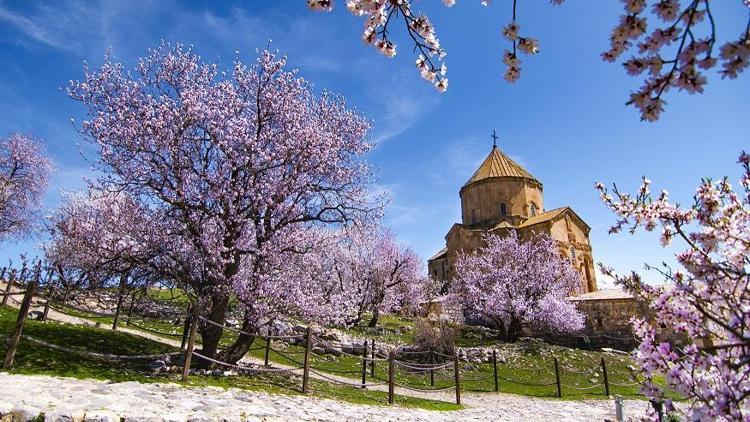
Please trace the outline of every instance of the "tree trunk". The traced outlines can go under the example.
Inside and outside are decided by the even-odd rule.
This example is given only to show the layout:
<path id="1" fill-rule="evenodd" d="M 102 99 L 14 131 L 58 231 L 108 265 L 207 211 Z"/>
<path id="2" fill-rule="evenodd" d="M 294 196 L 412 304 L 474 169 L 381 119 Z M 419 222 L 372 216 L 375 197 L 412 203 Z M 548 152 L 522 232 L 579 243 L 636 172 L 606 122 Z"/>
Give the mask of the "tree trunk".
<path id="1" fill-rule="evenodd" d="M 359 315 L 355 317 L 346 321 L 346 325 L 350 327 L 354 327 L 359 325 L 363 316 Z"/>
<path id="2" fill-rule="evenodd" d="M 235 341 L 235 342 L 223 351 L 219 353 L 219 360 L 229 363 L 235 364 L 246 355 L 257 336 L 245 334 L 246 333 L 255 333 L 255 326 L 246 315 L 245 315 L 241 329 L 245 333 L 240 333 L 239 337 Z"/>
<path id="3" fill-rule="evenodd" d="M 492 320 L 495 328 L 499 333 L 500 340 L 507 341 L 507 333 L 505 325 L 501 318 L 495 318 L 491 317 Z"/>
<path id="4" fill-rule="evenodd" d="M 112 330 L 116 332 L 120 313 L 121 313 L 121 309 L 123 302 L 127 280 L 127 274 L 120 275 L 120 282 L 118 292 L 118 300 L 113 320 Z"/>
<path id="5" fill-rule="evenodd" d="M 62 306 L 63 310 L 67 307 L 67 304 L 70 291 L 70 286 L 66 284 L 65 287 L 64 293 L 61 306 Z"/>
<path id="6" fill-rule="evenodd" d="M 368 324 L 368 327 L 376 327 L 378 321 L 379 315 L 379 310 L 377 306 L 375 308 L 374 306 L 372 317 Z"/>
<path id="7" fill-rule="evenodd" d="M 131 324 L 132 319 L 132 315 L 135 302 L 135 299 L 137 294 L 137 290 L 133 289 L 133 291 L 131 295 L 130 296 L 130 301 L 127 318 L 127 324 Z"/>
<path id="8" fill-rule="evenodd" d="M 223 328 L 209 323 L 205 323 L 201 325 L 202 350 L 201 353 L 210 358 L 216 358 L 219 342 L 223 334 Z M 229 299 L 226 295 L 218 294 L 213 294 L 211 302 L 211 307 L 207 316 L 208 320 L 223 326 L 226 316 L 226 311 L 228 307 Z M 209 361 L 199 360 L 199 369 L 207 369 L 212 366 Z"/>
<path id="9" fill-rule="evenodd" d="M 507 341 L 511 342 L 515 342 L 521 337 L 522 333 L 522 328 L 520 320 L 516 318 L 511 318 L 508 326 L 507 337 Z"/>

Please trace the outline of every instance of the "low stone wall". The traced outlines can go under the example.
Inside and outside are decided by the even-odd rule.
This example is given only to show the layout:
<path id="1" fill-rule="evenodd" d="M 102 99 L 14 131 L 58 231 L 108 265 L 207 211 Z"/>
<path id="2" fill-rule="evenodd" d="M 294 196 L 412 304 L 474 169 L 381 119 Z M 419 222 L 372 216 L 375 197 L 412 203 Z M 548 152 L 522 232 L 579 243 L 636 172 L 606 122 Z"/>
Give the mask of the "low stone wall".
<path id="1" fill-rule="evenodd" d="M 580 300 L 576 301 L 578 310 L 585 315 L 585 327 L 583 331 L 575 334 L 545 333 L 534 333 L 535 337 L 542 338 L 549 343 L 592 350 L 605 347 L 620 350 L 628 351 L 638 347 L 630 321 L 632 317 L 644 317 L 651 320 L 651 313 L 647 305 L 630 297 L 628 298 L 596 299 Z M 685 344 L 687 339 L 677 334 L 672 330 L 657 327 L 657 341 L 667 341 L 674 344 Z"/>

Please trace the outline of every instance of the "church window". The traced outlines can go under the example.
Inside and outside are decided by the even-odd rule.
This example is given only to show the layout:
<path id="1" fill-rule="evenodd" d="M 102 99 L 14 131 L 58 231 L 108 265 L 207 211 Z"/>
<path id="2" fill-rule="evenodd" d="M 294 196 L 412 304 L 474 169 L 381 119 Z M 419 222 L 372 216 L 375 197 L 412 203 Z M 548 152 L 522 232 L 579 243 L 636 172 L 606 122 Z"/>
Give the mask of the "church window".
<path id="1" fill-rule="evenodd" d="M 602 328 L 603 326 L 603 322 L 602 318 L 598 318 L 596 319 L 597 325 L 598 328 Z"/>
<path id="2" fill-rule="evenodd" d="M 536 216 L 537 212 L 537 211 L 536 207 L 534 203 L 530 203 L 529 210 L 530 208 L 530 216 Z"/>
<path id="3" fill-rule="evenodd" d="M 571 245 L 570 250 L 571 257 L 574 261 L 576 258 L 576 252 L 574 247 L 572 246 Z"/>
<path id="4" fill-rule="evenodd" d="M 501 203 L 500 206 L 500 212 L 501 216 L 506 216 L 507 214 L 507 208 L 505 203 Z"/>
<path id="5" fill-rule="evenodd" d="M 472 211 L 471 218 L 472 224 L 476 224 L 477 222 L 476 209 L 473 209 Z"/>

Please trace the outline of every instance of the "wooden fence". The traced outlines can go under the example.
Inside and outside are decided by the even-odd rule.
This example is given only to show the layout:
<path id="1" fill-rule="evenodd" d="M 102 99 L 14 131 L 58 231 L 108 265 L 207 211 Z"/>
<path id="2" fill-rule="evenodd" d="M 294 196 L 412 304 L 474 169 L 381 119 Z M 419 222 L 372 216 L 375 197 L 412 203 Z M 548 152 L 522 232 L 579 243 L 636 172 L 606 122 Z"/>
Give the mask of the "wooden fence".
<path id="1" fill-rule="evenodd" d="M 320 339 L 314 333 L 311 327 L 307 327 L 305 333 L 273 336 L 247 332 L 213 322 L 195 314 L 191 311 L 185 325 L 184 334 L 163 333 L 183 338 L 181 352 L 184 360 L 182 376 L 183 381 L 187 381 L 190 375 L 191 361 L 195 358 L 218 366 L 237 370 L 241 373 L 302 373 L 301 391 L 307 394 L 310 390 L 310 378 L 314 375 L 317 379 L 337 384 L 358 388 L 368 388 L 387 385 L 388 403 L 394 403 L 396 387 L 421 392 L 436 392 L 454 390 L 456 403 L 461 404 L 461 391 L 473 391 L 461 388 L 464 381 L 482 381 L 491 379 L 495 392 L 501 392 L 504 382 L 533 387 L 554 386 L 558 397 L 563 397 L 564 389 L 581 390 L 595 390 L 601 388 L 604 395 L 610 396 L 610 384 L 622 387 L 630 387 L 641 383 L 624 384 L 610 383 L 606 362 L 602 356 L 598 367 L 580 371 L 570 368 L 563 368 L 556 357 L 549 363 L 555 379 L 533 382 L 504 377 L 499 374 L 497 353 L 493 349 L 491 359 L 487 364 L 492 365 L 491 374 L 482 378 L 471 378 L 462 373 L 461 362 L 455 352 L 451 355 L 434 352 L 423 352 L 394 349 L 385 357 L 379 357 L 375 345 L 375 340 L 363 340 L 361 354 L 344 352 L 341 344 Z M 250 350 L 263 350 L 263 366 L 239 365 L 221 361 L 204 355 L 195 350 L 199 321 L 220 326 L 225 329 L 265 340 L 264 346 Z M 11 368 L 18 345 L 22 338 L 46 347 L 72 353 L 81 353 L 104 359 L 152 359 L 161 355 L 144 355 L 122 356 L 70 349 L 26 336 L 22 334 L 25 321 L 40 281 L 40 271 L 37 265 L 34 276 L 26 283 L 16 323 L 11 336 L 4 363 L 5 368 Z M 318 367 L 313 364 L 311 354 L 314 346 L 339 350 L 341 354 L 361 360 L 361 367 L 356 370 L 340 370 Z M 596 371 L 601 371 L 603 381 L 590 386 L 582 387 L 564 384 L 561 380 L 562 371 L 583 374 L 592 374 Z M 397 369 L 407 374 L 429 376 L 430 387 L 422 387 L 399 382 L 396 376 Z M 304 345 L 304 352 L 282 351 L 272 346 L 272 340 L 292 340 Z M 419 354 L 432 353 L 439 357 L 443 362 L 423 364 L 417 358 L 409 359 L 409 354 Z M 272 353 L 291 364 L 283 366 L 272 366 L 270 359 Z M 377 365 L 387 365 L 387 378 L 381 378 L 376 375 Z M 446 387 L 435 387 L 435 377 L 453 381 Z M 42 315 L 46 315 L 50 307 L 49 290 Z M 4 301 L 21 292 L 12 293 L 10 288 L 5 290 Z M 16 283 L 17 288 L 25 283 Z"/>

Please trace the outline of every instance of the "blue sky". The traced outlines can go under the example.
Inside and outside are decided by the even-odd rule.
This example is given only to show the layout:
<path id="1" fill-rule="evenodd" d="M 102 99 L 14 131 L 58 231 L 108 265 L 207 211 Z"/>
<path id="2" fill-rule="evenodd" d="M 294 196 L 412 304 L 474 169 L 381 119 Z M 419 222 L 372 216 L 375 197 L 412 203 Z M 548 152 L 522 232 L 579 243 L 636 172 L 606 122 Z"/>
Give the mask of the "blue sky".
<path id="1" fill-rule="evenodd" d="M 667 111 L 657 123 L 640 123 L 637 111 L 624 106 L 629 91 L 638 87 L 639 81 L 626 75 L 620 66 L 601 62 L 598 54 L 607 48 L 609 33 L 622 8 L 617 1 L 570 1 L 558 8 L 544 1 L 520 3 L 518 17 L 523 33 L 539 38 L 541 54 L 524 58 L 522 78 L 512 86 L 502 80 L 501 52 L 508 46 L 498 33 L 510 18 L 510 1 L 498 0 L 483 8 L 478 0 L 461 0 L 451 9 L 446 9 L 436 0 L 417 1 L 415 8 L 428 12 L 448 53 L 450 90 L 440 95 L 418 77 L 410 47 L 402 38 L 397 58 L 387 59 L 359 41 L 363 22 L 347 13 L 341 0 L 332 14 L 310 13 L 303 0 L 263 1 L 62 1 L 0 1 L 0 135 L 23 130 L 44 139 L 57 167 L 44 205 L 51 211 L 60 201 L 60 191 L 81 189 L 89 168 L 75 146 L 82 140 L 69 121 L 83 117 L 83 110 L 61 91 L 69 80 L 81 78 L 83 60 L 96 67 L 109 47 L 114 58 L 130 65 L 162 40 L 190 44 L 207 60 L 228 64 L 238 50 L 246 61 L 252 61 L 255 49 L 269 44 L 289 56 L 289 62 L 318 88 L 339 92 L 376 123 L 372 136 L 381 143 L 369 156 L 379 175 L 378 189 L 390 191 L 392 198 L 386 221 L 402 241 L 409 243 L 425 259 L 441 248 L 448 228 L 460 219 L 459 189 L 491 149 L 490 132 L 498 130 L 500 147 L 544 183 L 546 209 L 569 205 L 590 224 L 595 261 L 602 261 L 622 271 L 641 268 L 644 262 L 670 261 L 677 248 L 661 249 L 655 236 L 606 235 L 614 217 L 602 206 L 592 185 L 598 180 L 634 190 L 645 173 L 657 188 L 667 188 L 675 199 L 688 204 L 700 177 L 738 176 L 737 155 L 748 146 L 750 76 L 731 81 L 712 77 L 704 95 L 669 93 Z M 737 38 L 745 24 L 748 10 L 737 0 L 714 5 L 719 39 Z M 37 241 L 0 244 L 0 260 L 33 250 Z"/>

